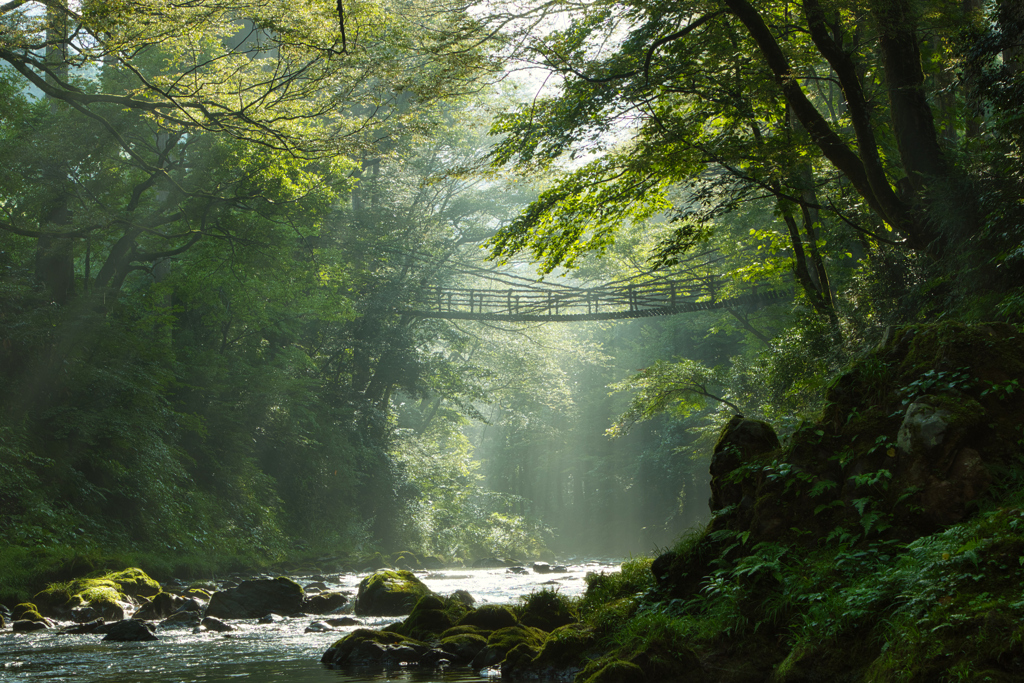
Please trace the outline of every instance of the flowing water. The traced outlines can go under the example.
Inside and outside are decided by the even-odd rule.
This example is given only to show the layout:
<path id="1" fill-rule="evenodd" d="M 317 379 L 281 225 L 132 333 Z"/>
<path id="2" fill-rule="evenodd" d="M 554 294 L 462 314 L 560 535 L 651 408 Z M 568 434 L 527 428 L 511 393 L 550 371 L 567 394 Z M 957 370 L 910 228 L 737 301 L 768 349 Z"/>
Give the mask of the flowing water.
<path id="1" fill-rule="evenodd" d="M 329 632 L 304 633 L 307 625 L 324 617 L 291 618 L 277 624 L 259 625 L 253 620 L 228 621 L 236 630 L 230 633 L 194 632 L 187 630 L 157 630 L 159 640 L 142 643 L 106 643 L 100 635 L 58 635 L 55 630 L 15 635 L 9 627 L 0 632 L 0 683 L 30 681 L 58 681 L 126 683 L 271 683 L 357 683 L 390 681 L 413 683 L 478 683 L 500 677 L 496 671 L 473 671 L 467 668 L 454 668 L 441 673 L 409 669 L 352 671 L 331 670 L 318 663 L 323 652 L 340 637 L 360 626 L 342 627 Z M 583 578 L 587 572 L 616 571 L 619 566 L 604 561 L 569 565 L 567 572 L 554 574 L 512 574 L 503 569 L 457 569 L 417 574 L 436 593 L 446 595 L 460 589 L 468 590 L 478 603 L 513 603 L 517 597 L 545 588 L 553 588 L 565 595 L 578 595 L 586 588 Z M 328 579 L 328 589 L 354 592 L 363 575 L 346 574 Z M 364 627 L 377 628 L 397 620 L 393 618 L 360 618 Z M 303 586 L 307 577 L 294 577 Z"/>

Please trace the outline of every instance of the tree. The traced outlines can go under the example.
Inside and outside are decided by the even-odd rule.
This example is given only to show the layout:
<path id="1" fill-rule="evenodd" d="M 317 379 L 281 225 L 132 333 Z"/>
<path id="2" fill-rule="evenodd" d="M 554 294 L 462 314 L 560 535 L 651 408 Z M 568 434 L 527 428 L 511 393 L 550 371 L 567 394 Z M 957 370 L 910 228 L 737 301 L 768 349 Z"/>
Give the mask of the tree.
<path id="1" fill-rule="evenodd" d="M 549 168 L 561 158 L 593 158 L 560 178 L 519 218 L 492 240 L 492 254 L 500 259 L 528 248 L 549 270 L 560 264 L 572 265 L 581 253 L 604 250 L 624 221 L 669 211 L 677 226 L 665 239 L 661 259 L 668 260 L 705 238 L 708 220 L 755 194 L 773 197 L 791 235 L 797 279 L 816 307 L 827 313 L 832 304 L 816 233 L 828 222 L 872 244 L 895 242 L 937 258 L 976 236 L 969 195 L 949 154 L 955 130 L 939 131 L 930 102 L 941 70 L 950 68 L 948 52 L 921 57 L 920 36 L 926 32 L 947 44 L 954 40 L 956 25 L 978 20 L 977 12 L 943 5 L 930 13 L 911 1 L 825 3 L 813 0 L 776 5 L 747 0 L 715 0 L 677 3 L 600 3 L 583 10 L 565 3 L 568 27 L 536 39 L 531 54 L 559 78 L 557 94 L 541 97 L 499 120 L 494 131 L 505 136 L 493 157 L 497 164 L 512 162 L 525 171 Z M 963 131 L 967 112 L 962 96 L 944 119 Z M 958 214 L 931 209 L 953 193 L 965 202 Z M 682 183 L 692 190 L 670 204 L 667 189 Z"/>
<path id="2" fill-rule="evenodd" d="M 264 3 L 88 2 L 78 7 L 54 1 L 41 13 L 35 3 L 16 0 L 0 7 L 7 29 L 0 44 L 0 60 L 17 75 L 23 92 L 41 92 L 51 106 L 36 108 L 7 138 L 20 182 L 5 197 L 0 230 L 38 240 L 37 274 L 60 304 L 68 301 L 74 289 L 74 272 L 103 297 L 115 296 L 131 272 L 154 271 L 204 238 L 226 241 L 250 239 L 239 212 L 288 220 L 317 202 L 330 201 L 333 190 L 324 179 L 357 160 L 370 137 L 381 140 L 418 127 L 416 104 L 476 89 L 488 63 L 481 50 L 468 43 L 474 26 L 463 12 L 441 12 L 431 3 L 408 3 L 397 13 L 373 2 L 350 6 L 340 27 L 334 3 L 307 2 L 272 5 Z"/>

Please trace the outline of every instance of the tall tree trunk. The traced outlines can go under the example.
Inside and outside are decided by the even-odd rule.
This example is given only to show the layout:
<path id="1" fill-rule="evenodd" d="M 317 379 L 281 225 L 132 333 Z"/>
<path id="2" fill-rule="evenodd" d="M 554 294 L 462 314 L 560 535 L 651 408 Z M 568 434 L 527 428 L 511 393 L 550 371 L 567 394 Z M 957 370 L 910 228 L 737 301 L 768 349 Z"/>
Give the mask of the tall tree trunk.
<path id="1" fill-rule="evenodd" d="M 932 111 L 925 94 L 923 72 L 916 28 L 917 23 L 909 0 L 873 0 L 871 6 L 879 31 L 879 39 L 894 132 L 901 157 L 901 163 L 911 187 L 917 196 L 922 196 L 930 179 L 945 177 L 949 172 L 938 140 Z"/>

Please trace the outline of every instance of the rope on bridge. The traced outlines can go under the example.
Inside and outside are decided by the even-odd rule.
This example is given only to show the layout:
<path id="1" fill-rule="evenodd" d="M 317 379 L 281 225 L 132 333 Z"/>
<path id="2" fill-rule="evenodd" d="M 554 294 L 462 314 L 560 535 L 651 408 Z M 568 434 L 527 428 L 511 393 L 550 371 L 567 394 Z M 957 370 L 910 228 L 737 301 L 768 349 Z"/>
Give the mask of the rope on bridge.
<path id="1" fill-rule="evenodd" d="M 575 321 L 631 319 L 728 308 L 769 305 L 793 297 L 791 290 L 770 290 L 745 294 L 720 300 L 714 300 L 715 283 L 710 281 L 695 289 L 692 282 L 686 283 L 687 290 L 676 291 L 677 283 L 661 283 L 651 286 L 633 285 L 613 290 L 578 290 L 541 293 L 535 290 L 474 290 L 470 289 L 430 290 L 428 297 L 434 304 L 430 309 L 410 310 L 403 312 L 413 317 L 470 320 L 520 322 Z M 709 295 L 712 300 L 696 301 Z M 562 312 L 576 309 L 580 312 Z"/>

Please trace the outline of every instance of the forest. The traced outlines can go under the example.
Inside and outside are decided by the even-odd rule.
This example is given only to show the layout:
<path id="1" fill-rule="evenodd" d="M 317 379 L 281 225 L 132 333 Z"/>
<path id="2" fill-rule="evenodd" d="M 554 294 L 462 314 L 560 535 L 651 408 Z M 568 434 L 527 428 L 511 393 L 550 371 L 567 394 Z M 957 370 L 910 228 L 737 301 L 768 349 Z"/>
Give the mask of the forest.
<path id="1" fill-rule="evenodd" d="M 1024 506 L 1024 356 L 1013 341 L 1024 321 L 1024 6 L 1014 0 L 656 0 L 461 3 L 450 0 L 200 0 L 8 0 L 0 5 L 0 543 L 0 602 L 20 603 L 49 583 L 104 569 L 138 566 L 160 579 L 308 564 L 345 564 L 405 551 L 454 566 L 490 558 L 647 557 L 654 574 L 588 600 L 593 618 L 628 622 L 635 613 L 678 621 L 695 608 L 685 576 L 710 572 L 699 609 L 717 611 L 714 632 L 805 644 L 815 627 L 752 597 L 760 590 L 810 607 L 824 588 L 786 583 L 799 547 L 868 573 L 890 569 L 922 539 L 967 522 L 983 538 L 998 513 Z M 483 291 L 512 303 L 511 288 L 552 293 L 671 283 L 703 288 L 685 313 L 569 320 L 431 315 L 452 292 Z M 957 480 L 956 513 L 934 501 L 941 494 L 884 460 L 919 452 L 908 407 L 946 414 L 989 478 Z M 758 450 L 729 430 L 737 417 L 769 427 L 775 447 Z M 971 608 L 995 621 L 1024 611 L 1017 597 Z M 1000 527 L 1009 565 L 1024 564 L 1024 538 Z M 851 618 L 829 623 L 837 642 L 852 633 Z M 823 447 L 840 462 L 837 477 L 825 477 Z M 1002 638 L 1020 649 L 1024 631 L 1007 625 Z M 768 508 L 789 532 L 766 532 Z M 663 664 L 634 664 L 656 681 Z M 839 498 L 806 507 L 833 487 Z M 798 529 L 799 514 L 822 523 Z M 746 458 L 722 469 L 734 450 Z"/>

